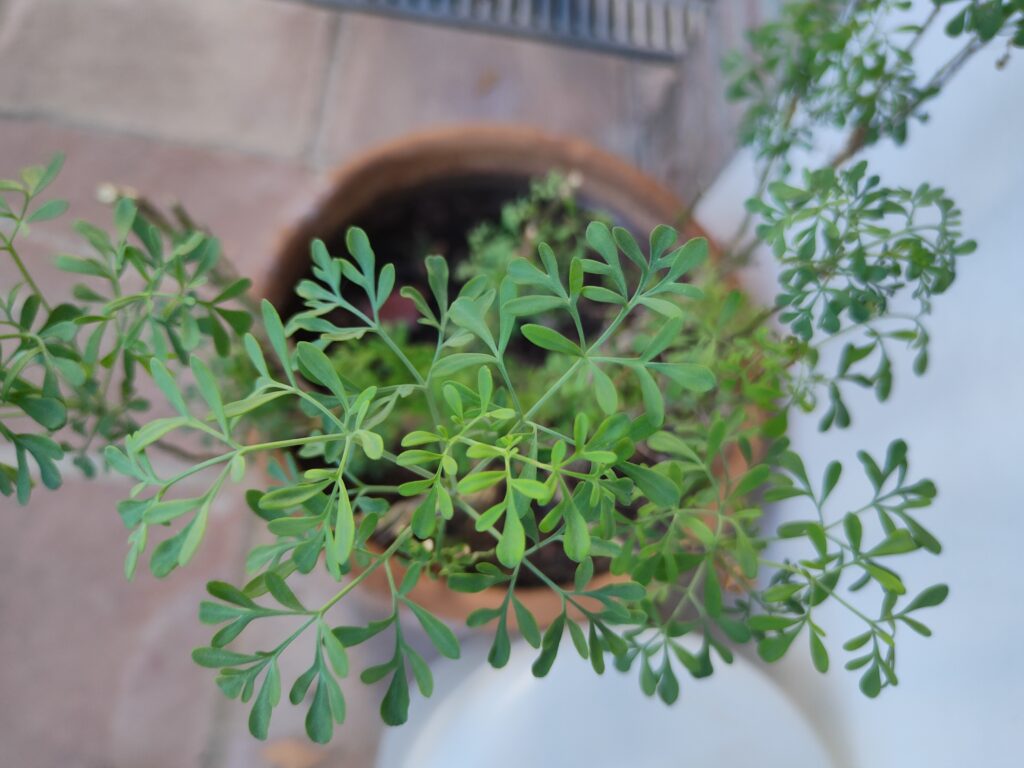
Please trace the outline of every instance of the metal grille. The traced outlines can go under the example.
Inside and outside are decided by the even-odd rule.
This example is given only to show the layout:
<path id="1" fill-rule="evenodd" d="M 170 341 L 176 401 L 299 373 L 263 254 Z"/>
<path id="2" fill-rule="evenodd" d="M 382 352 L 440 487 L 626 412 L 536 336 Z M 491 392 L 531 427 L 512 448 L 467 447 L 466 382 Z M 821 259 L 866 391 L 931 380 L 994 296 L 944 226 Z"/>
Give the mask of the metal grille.
<path id="1" fill-rule="evenodd" d="M 683 55 L 689 42 L 703 27 L 709 0 L 305 0 L 314 4 L 345 10 L 397 17 L 448 26 L 455 26 L 499 34 L 528 37 L 563 44 L 597 49 L 634 56 L 669 59 Z"/>

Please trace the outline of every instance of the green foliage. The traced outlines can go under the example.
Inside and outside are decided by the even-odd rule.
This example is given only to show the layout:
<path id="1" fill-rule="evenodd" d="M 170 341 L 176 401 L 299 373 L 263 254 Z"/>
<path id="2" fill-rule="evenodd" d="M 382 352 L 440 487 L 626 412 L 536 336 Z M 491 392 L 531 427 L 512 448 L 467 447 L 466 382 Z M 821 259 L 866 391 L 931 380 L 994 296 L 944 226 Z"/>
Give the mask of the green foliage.
<path id="1" fill-rule="evenodd" d="M 624 230 L 591 224 L 586 239 L 599 259 L 580 259 L 587 286 L 619 296 L 620 302 L 593 301 L 543 247 L 538 262 L 515 260 L 497 290 L 473 279 L 453 295 L 435 279 L 431 304 L 421 297 L 422 320 L 436 333 L 433 356 L 416 354 L 426 365 L 415 365 L 376 314 L 358 309 L 350 290 L 366 293 L 371 308 L 381 304 L 372 252 L 358 229 L 349 234 L 350 260 L 331 257 L 318 243 L 312 249 L 316 280 L 299 284 L 307 308 L 283 323 L 265 302 L 266 350 L 250 335 L 244 344 L 259 375 L 244 398 L 229 402 L 208 390 L 217 383 L 193 366 L 208 408 L 174 418 L 173 430 L 199 430 L 218 441 L 217 455 L 169 478 L 156 473 L 143 432 L 127 438 L 124 452 L 109 448 L 111 463 L 137 481 L 135 498 L 125 503 L 133 529 L 131 562 L 142 556 L 152 525 L 182 524 L 152 552 L 151 567 L 158 576 L 187 561 L 199 542 L 207 511 L 235 467 L 262 452 L 303 447 L 304 470 L 277 471 L 277 486 L 249 494 L 250 503 L 275 540 L 254 550 L 248 562 L 254 577 L 242 590 L 214 587 L 225 605 L 207 604 L 201 616 L 224 626 L 198 660 L 220 668 L 222 688 L 246 700 L 256 691 L 249 727 L 260 738 L 279 695 L 275 658 L 307 629 L 318 628 L 312 666 L 296 684 L 295 702 L 318 679 L 306 724 L 312 739 L 325 739 L 345 711 L 336 680 L 348 673 L 345 662 L 325 663 L 332 632 L 343 648 L 389 629 L 395 636 L 391 659 L 360 674 L 365 683 L 389 679 L 380 712 L 387 724 L 404 722 L 409 698 L 407 675 L 428 695 L 433 685 L 425 662 L 403 638 L 398 609 L 408 607 L 442 656 L 458 657 L 458 644 L 452 631 L 409 597 L 416 580 L 443 576 L 457 592 L 502 587 L 502 604 L 469 616 L 470 626 L 496 624 L 490 663 L 502 667 L 510 655 L 510 615 L 539 653 L 533 672 L 547 674 L 566 634 L 574 648 L 601 672 L 609 653 L 620 669 L 639 664 L 641 688 L 670 702 L 679 695 L 679 669 L 701 676 L 712 671 L 711 651 L 731 661 L 728 643 L 757 639 L 767 648 L 784 643 L 759 633 L 781 614 L 773 602 L 779 585 L 828 567 L 822 582 L 836 588 L 830 572 L 857 568 L 896 595 L 903 584 L 879 559 L 909 550 L 904 537 L 934 541 L 907 511 L 930 501 L 934 488 L 906 483 L 905 449 L 892 448 L 890 462 L 878 474 L 877 510 L 904 526 L 874 547 L 841 552 L 821 567 L 824 526 L 785 527 L 778 536 L 805 540 L 812 552 L 796 564 L 771 564 L 777 574 L 764 594 L 755 586 L 768 538 L 758 532 L 759 511 L 749 494 L 766 486 L 783 495 L 814 495 L 793 480 L 799 460 L 778 443 L 762 461 L 751 447 L 763 438 L 761 425 L 750 420 L 738 382 L 751 346 L 715 360 L 726 376 L 720 397 L 714 371 L 686 355 L 733 348 L 728 336 L 708 341 L 703 329 L 747 322 L 734 292 L 712 297 L 683 279 L 706 263 L 707 244 L 697 239 L 676 247 L 674 231 L 658 227 L 645 250 Z M 325 621 L 331 607 L 375 569 L 383 567 L 392 588 L 392 614 L 363 628 L 329 629 Z M 317 418 L 309 435 L 284 440 L 256 441 L 237 422 L 271 398 L 286 398 Z M 372 337 L 406 370 L 365 387 L 339 372 L 337 347 L 364 345 Z M 283 644 L 253 656 L 220 654 L 251 622 L 285 610 L 302 623 Z M 321 557 L 330 575 L 351 579 L 319 609 L 305 609 L 285 585 L 288 577 L 313 570 Z M 564 613 L 543 632 L 515 593 L 526 572 L 559 595 Z M 508 351 L 520 344 L 533 345 L 556 375 L 537 395 L 523 396 L 536 371 Z M 546 403 L 559 401 L 564 390 L 589 396 L 592 418 L 581 404 L 573 420 L 540 418 Z M 558 583 L 534 560 L 553 548 L 578 565 L 573 585 Z M 542 312 L 565 315 L 573 337 L 517 313 L 523 299 L 549 299 Z M 710 431 L 676 418 L 662 393 L 674 387 L 691 394 L 695 419 L 713 418 Z M 598 556 L 629 581 L 591 587 Z M 589 301 L 606 312 L 601 329 L 587 333 L 578 320 Z M 613 399 L 587 384 L 600 375 L 635 381 L 632 391 L 612 383 Z M 202 474 L 210 478 L 202 494 L 180 500 L 179 484 Z M 703 652 L 691 655 L 677 638 L 699 630 L 704 638 Z M 465 555 L 466 524 L 492 542 Z M 731 478 L 716 467 L 739 459 L 745 468 Z M 283 608 L 259 607 L 254 598 L 268 592 Z M 286 335 L 302 330 L 317 337 L 291 346 Z M 172 402 L 183 401 L 172 380 L 162 377 Z M 811 621 L 805 607 L 784 633 Z M 408 569 L 400 584 L 391 576 L 394 562 Z M 370 543 L 382 535 L 392 541 L 382 553 Z M 274 373 L 265 361 L 276 355 L 282 373 Z M 827 652 L 815 634 L 817 664 Z M 352 317 L 356 325 L 336 326 L 339 317 Z M 703 341 L 679 348 L 688 334 Z M 433 261 L 435 273 L 447 274 L 443 261 Z M 728 597 L 741 584 L 746 599 Z"/>
<path id="2" fill-rule="evenodd" d="M 972 54 L 1001 35 L 1008 37 L 1008 46 L 1024 47 L 1024 4 L 1017 0 L 932 0 L 935 9 L 924 20 L 914 16 L 914 5 L 904 0 L 789 0 L 783 4 L 778 18 L 753 30 L 749 36 L 750 52 L 732 54 L 725 63 L 731 81 L 726 95 L 747 105 L 739 137 L 766 160 L 780 160 L 784 173 L 790 170 L 790 152 L 814 147 L 821 128 L 849 130 L 852 142 L 845 151 L 852 153 L 887 136 L 903 144 L 912 121 L 928 119 L 924 108 Z M 914 49 L 941 11 L 955 12 L 945 29 L 946 35 L 964 40 L 965 46 L 931 77 L 921 80 L 915 66 Z"/>
<path id="3" fill-rule="evenodd" d="M 574 194 L 579 182 L 573 173 L 567 176 L 552 171 L 545 178 L 531 181 L 529 193 L 504 205 L 497 221 L 480 223 L 468 233 L 469 258 L 457 267 L 455 276 L 464 281 L 479 275 L 490 277 L 504 275 L 511 261 L 518 257 L 532 258 L 541 243 L 547 244 L 557 256 L 560 268 L 567 269 L 573 258 L 582 258 L 586 252 L 585 229 L 590 220 L 598 220 L 610 225 L 609 219 L 579 205 Z"/>
<path id="4" fill-rule="evenodd" d="M 11 257 L 23 278 L 0 297 L 0 438 L 14 446 L 16 466 L 0 464 L 0 492 L 27 503 L 32 487 L 30 459 L 37 465 L 40 481 L 51 490 L 61 484 L 58 460 L 68 454 L 88 477 L 97 471 L 89 448 L 117 441 L 140 427 L 135 415 L 150 407 L 138 391 L 137 377 L 156 363 L 161 388 L 170 378 L 159 361 L 186 364 L 190 354 L 208 344 L 222 358 L 230 353 L 232 341 L 252 325 L 249 313 L 231 307 L 231 300 L 248 289 L 249 280 L 237 280 L 210 288 L 220 257 L 219 242 L 203 233 L 163 232 L 140 214 L 132 200 L 120 199 L 115 207 L 113 235 L 84 221 L 73 224 L 84 248 L 80 253 L 58 255 L 54 262 L 61 271 L 85 278 L 73 288 L 74 301 L 50 305 L 19 255 L 17 241 L 34 225 L 59 216 L 68 206 L 61 200 L 43 201 L 40 197 L 59 172 L 64 158 L 58 154 L 48 165 L 24 169 L 19 180 L 0 180 L 0 219 L 7 225 L 0 235 L 0 248 Z M 183 399 L 171 400 L 180 411 L 185 408 Z"/>
<path id="5" fill-rule="evenodd" d="M 926 107 L 974 54 L 999 37 L 1007 38 L 1007 51 L 1024 43 L 1024 4 L 1017 0 L 934 0 L 932 10 L 920 19 L 913 4 L 899 0 L 856 2 L 793 0 L 783 5 L 779 18 L 751 32 L 749 54 L 733 54 L 725 64 L 731 78 L 729 97 L 746 103 L 741 138 L 762 162 L 758 193 L 747 202 L 748 214 L 736 243 L 754 221 L 757 235 L 781 264 L 778 315 L 805 347 L 797 354 L 798 370 L 787 396 L 808 410 L 825 402 L 820 428 L 848 427 L 852 420 L 843 393 L 851 386 L 871 388 L 882 402 L 889 397 L 895 376 L 891 348 L 902 344 L 914 351 L 914 374 L 927 370 L 929 334 L 926 325 L 933 297 L 946 291 L 954 281 L 959 258 L 973 252 L 975 244 L 960 235 L 960 211 L 943 190 L 923 182 L 915 189 L 888 186 L 862 161 L 845 171 L 842 166 L 866 147 L 886 138 L 903 143 L 913 120 L 927 120 Z M 949 19 L 943 32 L 964 45 L 930 77 L 920 76 L 914 57 L 915 48 L 940 18 Z M 826 166 L 796 171 L 824 150 L 837 129 L 848 132 L 845 143 Z M 843 337 L 844 345 L 836 371 L 822 371 L 820 352 L 831 340 Z"/>
<path id="6" fill-rule="evenodd" d="M 777 302 L 780 321 L 787 324 L 802 343 L 823 342 L 853 332 L 853 340 L 846 343 L 835 374 L 822 373 L 818 364 L 817 345 L 810 344 L 805 360 L 810 371 L 796 396 L 813 398 L 815 388 L 827 391 L 829 404 L 821 428 L 849 426 L 850 419 L 840 391 L 849 384 L 873 389 L 880 402 L 888 398 L 894 377 L 890 345 L 903 345 L 915 351 L 914 373 L 921 374 L 927 369 L 929 336 L 924 323 L 932 308 L 932 298 L 946 291 L 954 283 L 958 258 L 974 252 L 975 243 L 960 236 L 960 212 L 942 190 L 923 184 L 915 190 L 882 187 L 878 176 L 866 177 L 867 164 L 861 161 L 848 170 L 823 169 L 805 173 L 801 187 L 776 181 L 768 186 L 769 198 L 748 203 L 761 218 L 757 236 L 771 249 L 782 267 Z"/>
<path id="7" fill-rule="evenodd" d="M 944 602 L 947 586 L 911 587 L 897 571 L 903 557 L 942 550 L 920 517 L 937 496 L 933 482 L 911 477 L 906 443 L 893 441 L 883 456 L 857 454 L 870 493 L 859 508 L 839 508 L 833 499 L 845 467 L 833 461 L 815 482 L 785 437 L 790 413 L 824 404 L 823 430 L 853 421 L 844 394 L 850 386 L 870 387 L 883 402 L 893 388 L 893 345 L 913 348 L 917 375 L 927 369 L 927 316 L 975 245 L 960 234 L 960 211 L 942 189 L 888 187 L 862 163 L 843 167 L 860 149 L 887 137 L 901 143 L 924 107 L 973 53 L 1000 35 L 1018 47 L 1024 15 L 1020 0 L 956 0 L 945 33 L 967 45 L 931 79 L 916 76 L 913 48 L 937 18 L 892 25 L 910 6 L 898 0 L 849 2 L 787 2 L 780 18 L 753 33 L 751 56 L 732 60 L 733 96 L 748 102 L 742 137 L 763 161 L 762 187 L 747 206 L 759 239 L 782 265 L 776 304 L 759 309 L 733 286 L 728 270 L 741 259 L 711 260 L 703 238 L 681 243 L 674 228 L 658 226 L 644 243 L 577 206 L 570 181 L 553 175 L 469 235 L 471 258 L 451 267 L 440 255 L 425 258 L 426 284 L 397 286 L 394 266 L 379 265 L 364 231 L 349 229 L 344 258 L 313 242 L 310 276 L 295 287 L 305 307 L 289 318 L 246 297 L 247 281 L 226 279 L 214 240 L 190 227 L 170 228 L 126 199 L 114 208 L 114 235 L 78 224 L 94 254 L 57 257 L 57 267 L 91 279 L 75 289 L 76 304 L 49 305 L 14 248 L 18 234 L 63 212 L 65 205 L 37 198 L 58 173 L 60 159 L 2 184 L 3 246 L 25 279 L 0 300 L 0 433 L 13 448 L 16 465 L 0 467 L 0 491 L 28 501 L 33 476 L 56 488 L 65 451 L 91 472 L 90 446 L 103 447 L 106 465 L 134 482 L 118 511 L 130 533 L 124 572 L 131 578 L 143 557 L 157 578 L 189 563 L 202 545 L 208 519 L 223 489 L 266 462 L 273 482 L 245 495 L 266 532 L 247 558 L 248 582 L 240 587 L 213 581 L 199 619 L 217 628 L 208 646 L 193 651 L 226 695 L 250 704 L 249 730 L 264 739 L 287 682 L 289 702 L 305 706 L 307 735 L 324 744 L 344 719 L 350 648 L 374 639 L 392 649 L 384 662 L 359 671 L 363 684 L 381 684 L 381 718 L 393 726 L 407 720 L 411 682 L 427 697 L 434 683 L 426 660 L 404 636 L 415 623 L 441 657 L 457 659 L 461 650 L 452 629 L 415 600 L 420 580 L 442 579 L 453 592 L 494 591 L 493 604 L 468 616 L 468 625 L 494 631 L 489 660 L 496 668 L 508 663 L 514 626 L 536 653 L 532 672 L 543 677 L 569 645 L 601 675 L 609 665 L 636 672 L 642 692 L 670 703 L 685 693 L 682 676 L 705 677 L 748 641 L 767 663 L 783 657 L 803 633 L 815 668 L 826 673 L 836 653 L 819 607 L 838 604 L 864 622 L 856 635 L 838 640 L 868 697 L 897 682 L 895 642 L 901 628 L 929 636 L 921 612 Z M 390 611 L 364 626 L 333 626 L 330 610 L 373 574 L 383 572 L 390 590 Z M 816 149 L 820 128 L 850 130 L 846 144 L 829 165 L 796 173 L 797 152 Z M 318 607 L 305 604 L 294 587 L 321 565 L 340 587 Z M 147 372 L 174 413 L 133 420 L 148 405 L 136 394 L 136 372 Z M 540 588 L 552 591 L 563 610 L 545 627 L 530 613 L 522 591 Z M 248 651 L 246 628 L 270 618 L 288 633 L 268 650 Z M 420 314 L 415 328 L 385 323 L 382 309 L 397 290 Z M 295 681 L 282 680 L 279 657 L 303 642 L 312 662 Z M 769 524 L 763 508 L 782 501 L 795 514 Z M 835 370 L 824 368 L 826 345 L 842 339 Z M 155 454 L 172 448 L 186 464 L 167 465 Z M 180 448 L 200 442 L 202 456 Z M 682 637 L 700 635 L 698 651 Z"/>
<path id="8" fill-rule="evenodd" d="M 350 673 L 347 649 L 386 632 L 394 639 L 390 658 L 360 673 L 363 683 L 385 682 L 380 711 L 384 723 L 400 724 L 407 718 L 410 676 L 424 696 L 434 688 L 429 666 L 404 635 L 399 613 L 409 611 L 440 655 L 457 659 L 460 645 L 450 628 L 413 599 L 419 579 L 444 578 L 453 591 L 503 590 L 501 605 L 469 616 L 470 626 L 493 625 L 492 665 L 508 663 L 513 623 L 538 653 L 533 672 L 544 676 L 556 660 L 563 638 L 601 674 L 608 664 L 638 670 L 641 689 L 671 704 L 680 694 L 679 674 L 709 675 L 714 655 L 731 662 L 731 644 L 755 641 L 766 660 L 778 658 L 806 625 L 816 667 L 828 668 L 828 650 L 811 612 L 829 598 L 864 617 L 868 639 L 850 639 L 867 694 L 895 681 L 892 639 L 899 624 L 928 634 L 915 612 L 940 603 L 946 589 L 939 585 L 898 606 L 907 589 L 887 560 L 917 549 L 938 552 L 939 544 L 915 516 L 936 494 L 931 483 L 907 481 L 906 446 L 894 442 L 883 464 L 861 457 L 875 494 L 864 508 L 827 523 L 822 509 L 842 470 L 834 464 L 817 492 L 783 438 L 794 364 L 808 355 L 806 340 L 775 337 L 759 312 L 709 268 L 706 241 L 679 243 L 675 230 L 658 226 L 643 247 L 625 230 L 594 221 L 584 230 L 585 247 L 566 260 L 542 243 L 535 258 L 512 257 L 497 285 L 485 274 L 453 287 L 444 258 L 427 257 L 428 298 L 415 286 L 402 286 L 434 340 L 425 342 L 381 321 L 379 310 L 395 289 L 393 267 L 379 267 L 364 233 L 349 231 L 349 258 L 334 258 L 319 241 L 312 245 L 312 278 L 296 286 L 306 309 L 284 320 L 267 301 L 230 325 L 243 343 L 218 341 L 209 317 L 228 312 L 222 302 L 245 298 L 243 281 L 219 286 L 213 300 L 203 297 L 215 260 L 203 235 L 178 233 L 166 261 L 149 246 L 160 238 L 127 200 L 117 206 L 110 264 L 131 264 L 147 281 L 144 292 L 121 293 L 122 271 L 104 276 L 109 292 L 75 290 L 86 306 L 70 315 L 58 339 L 74 352 L 79 324 L 129 329 L 108 359 L 147 370 L 174 414 L 149 420 L 128 434 L 98 431 L 107 465 L 135 482 L 118 511 L 130 533 L 124 572 L 130 578 L 144 557 L 157 578 L 189 563 L 201 546 L 211 511 L 225 485 L 241 481 L 260 455 L 287 451 L 283 464 L 271 458 L 272 486 L 246 495 L 270 538 L 248 555 L 249 581 L 240 588 L 213 581 L 199 619 L 217 627 L 208 647 L 194 651 L 196 663 L 219 670 L 217 682 L 226 695 L 250 703 L 250 732 L 263 739 L 284 690 L 278 657 L 301 638 L 309 638 L 312 663 L 289 687 L 289 701 L 307 706 L 306 730 L 313 741 L 326 742 L 346 716 L 342 684 Z M 331 626 L 330 608 L 381 568 L 393 594 L 390 614 L 361 627 Z M 84 407 L 62 389 L 12 387 L 12 402 L 51 433 Z M 766 500 L 805 497 L 817 508 L 817 520 L 784 524 L 773 537 L 762 532 L 757 492 Z M 33 459 L 44 483 L 56 486 L 61 446 L 28 431 L 13 438 L 20 466 Z M 306 606 L 289 584 L 322 564 L 343 586 L 319 607 Z M 563 613 L 542 628 L 517 595 L 526 576 L 558 595 Z M 291 633 L 268 651 L 235 650 L 251 623 L 268 619 L 293 621 Z M 852 590 L 873 582 L 885 597 L 875 620 L 836 593 L 845 575 Z M 154 452 L 194 434 L 209 451 L 182 466 L 160 462 Z M 32 295 L 9 300 L 7 314 L 45 338 Z M 775 564 L 761 555 L 775 539 L 804 543 L 807 555 Z M 552 552 L 576 569 L 570 584 L 547 571 Z M 880 523 L 880 538 L 869 546 L 860 518 L 873 509 Z M 9 473 L 11 488 L 20 492 L 30 472 L 20 467 Z M 597 569 L 609 569 L 621 580 L 595 587 Z M 679 639 L 698 631 L 701 650 L 692 654 Z M 59 265 L 81 274 L 89 261 L 63 259 Z M 84 365 L 79 387 L 95 379 L 93 369 Z M 159 282 L 170 274 L 176 292 Z"/>

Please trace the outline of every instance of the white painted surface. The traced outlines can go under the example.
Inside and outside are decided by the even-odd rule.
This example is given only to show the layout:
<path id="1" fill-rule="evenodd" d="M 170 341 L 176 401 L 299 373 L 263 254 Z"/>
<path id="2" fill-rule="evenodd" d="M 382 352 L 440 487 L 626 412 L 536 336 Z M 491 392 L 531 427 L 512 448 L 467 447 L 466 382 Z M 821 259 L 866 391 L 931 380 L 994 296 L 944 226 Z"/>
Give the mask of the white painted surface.
<path id="1" fill-rule="evenodd" d="M 880 454 L 891 439 L 902 437 L 909 443 L 912 473 L 936 479 L 940 492 L 935 506 L 921 517 L 946 546 L 940 558 L 914 554 L 899 564 L 911 590 L 941 581 L 952 585 L 949 601 L 927 615 L 935 636 L 927 640 L 905 631 L 899 645 L 900 686 L 871 701 L 859 694 L 856 676 L 837 665 L 823 678 L 812 671 L 806 658 L 789 658 L 772 672 L 834 742 L 849 768 L 1021 766 L 1019 739 L 1024 720 L 1024 606 L 1020 550 L 1024 537 L 1024 516 L 1020 503 L 1024 425 L 1024 154 L 1024 55 L 1018 50 L 1003 72 L 993 67 L 1004 46 L 999 45 L 978 55 L 930 108 L 931 122 L 913 128 L 907 146 L 884 145 L 863 154 L 885 183 L 911 186 L 927 180 L 944 186 L 964 211 L 965 232 L 980 242 L 978 252 L 962 260 L 956 285 L 934 303 L 930 372 L 921 380 L 909 375 L 910 357 L 902 356 L 891 401 L 881 406 L 868 393 L 851 401 L 855 424 L 850 430 L 822 435 L 816 430 L 817 414 L 794 421 L 792 438 L 815 478 L 832 458 L 842 460 L 848 470 L 831 503 L 836 512 L 859 506 L 865 488 L 852 480 L 860 468 L 854 456 L 859 447 Z M 697 216 L 718 238 L 727 239 L 742 216 L 738 204 L 755 185 L 749 157 L 738 157 L 698 208 Z M 843 640 L 860 631 L 858 621 L 842 609 L 828 613 L 829 648 L 836 660 Z M 956 50 L 942 35 L 932 35 L 919 49 L 922 71 L 930 71 Z M 752 279 L 755 292 L 762 297 L 772 292 L 771 268 L 761 267 Z"/>
<path id="2" fill-rule="evenodd" d="M 861 505 L 865 489 L 854 454 L 862 447 L 878 455 L 896 437 L 909 441 L 912 475 L 936 479 L 940 493 L 936 504 L 921 517 L 945 544 L 943 556 L 911 555 L 898 568 L 912 591 L 940 581 L 951 584 L 951 599 L 926 617 L 935 634 L 930 640 L 902 632 L 898 665 L 901 684 L 871 701 L 858 692 L 856 673 L 843 671 L 842 641 L 861 631 L 859 620 L 841 609 L 822 612 L 834 665 L 825 677 L 814 672 L 800 642 L 788 659 L 767 669 L 825 741 L 840 768 L 998 768 L 1021 765 L 1019 741 L 1024 719 L 1024 592 L 1019 565 L 1024 519 L 1019 500 L 1024 424 L 1024 174 L 1024 55 L 1018 51 L 1003 72 L 994 68 L 1001 46 L 978 55 L 930 108 L 932 122 L 915 126 L 905 148 L 884 144 L 863 154 L 885 183 L 915 186 L 923 180 L 944 185 L 964 211 L 965 232 L 979 241 L 979 251 L 962 261 L 956 286 L 934 303 L 930 372 L 921 380 L 910 375 L 910 357 L 899 357 L 891 401 L 880 406 L 870 393 L 849 398 L 855 424 L 850 429 L 822 435 L 816 428 L 820 413 L 793 420 L 792 440 L 817 478 L 831 459 L 842 459 L 848 470 L 829 503 L 836 514 Z M 454 724 L 476 723 L 477 732 L 461 731 L 447 765 L 471 765 L 479 741 L 481 760 L 496 766 L 511 754 L 511 765 L 659 765 L 618 755 L 611 745 L 593 761 L 524 760 L 522 749 L 558 731 L 517 730 L 538 712 L 523 711 L 527 701 L 562 728 L 570 700 L 594 716 L 578 724 L 602 745 L 611 743 L 603 729 L 635 743 L 652 715 L 645 707 L 620 709 L 618 681 L 577 674 L 578 664 L 547 689 L 535 687 L 526 664 L 513 661 L 512 668 L 495 673 L 485 667 L 469 674 L 456 695 L 418 704 L 406 735 L 388 731 L 380 766 L 434 765 L 428 761 L 400 762 L 400 754 L 441 756 Z M 742 216 L 742 201 L 754 187 L 753 163 L 741 153 L 705 197 L 696 215 L 714 236 L 727 242 Z M 676 765 L 697 766 L 685 735 L 699 722 L 699 734 L 750 733 L 764 726 L 756 715 L 736 724 L 706 721 L 699 709 L 660 724 L 661 742 L 651 754 L 672 756 Z M 935 34 L 918 48 L 922 71 L 931 71 L 950 56 L 956 45 Z M 750 271 L 748 288 L 767 301 L 774 293 L 774 268 L 764 262 Z M 717 685 L 740 706 L 745 706 L 730 669 L 720 668 L 707 687 Z M 764 719 L 789 710 L 788 702 L 765 695 L 757 700 Z M 761 749 L 748 749 L 745 758 L 720 761 L 717 765 L 770 765 Z M 510 717 L 519 735 L 501 740 Z M 600 713 L 615 712 L 616 723 L 601 726 Z M 783 506 L 776 514 L 802 516 L 799 509 Z"/>
<path id="3" fill-rule="evenodd" d="M 433 700 L 414 699 L 408 725 L 384 731 L 376 768 L 448 768 L 485 765 L 489 768 L 537 767 L 644 768 L 722 768 L 750 765 L 751 754 L 757 754 L 757 768 L 831 768 L 834 764 L 810 724 L 763 673 L 743 659 L 717 673 L 714 679 L 681 680 L 683 694 L 672 708 L 642 695 L 637 682 L 638 669 L 626 675 L 609 668 L 601 678 L 575 652 L 567 638 L 549 675 L 541 680 L 531 676 L 531 666 L 538 653 L 521 640 L 514 644 L 508 667 L 495 671 L 486 662 L 490 639 L 478 634 L 464 646 L 464 658 L 457 663 L 434 663 L 436 686 Z"/>

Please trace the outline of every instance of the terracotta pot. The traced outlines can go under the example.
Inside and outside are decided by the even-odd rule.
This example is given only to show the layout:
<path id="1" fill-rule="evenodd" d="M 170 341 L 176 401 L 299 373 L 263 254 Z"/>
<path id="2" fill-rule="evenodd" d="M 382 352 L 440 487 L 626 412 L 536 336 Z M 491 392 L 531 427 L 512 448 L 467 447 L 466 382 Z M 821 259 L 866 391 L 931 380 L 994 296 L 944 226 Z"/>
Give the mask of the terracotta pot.
<path id="1" fill-rule="evenodd" d="M 309 242 L 316 237 L 326 239 L 359 222 L 362 214 L 389 200 L 398 192 L 449 179 L 521 178 L 524 182 L 554 170 L 579 174 L 578 198 L 589 207 L 599 209 L 638 235 L 644 236 L 659 223 L 678 223 L 686 207 L 670 190 L 619 158 L 576 138 L 552 136 L 532 128 L 483 124 L 436 130 L 407 137 L 364 153 L 337 172 L 331 190 L 314 210 L 285 235 L 284 241 L 261 293 L 282 309 L 291 301 L 291 289 L 309 268 Z M 452 592 L 442 580 L 422 575 L 410 598 L 436 614 L 461 621 L 474 610 L 499 606 L 505 593 L 500 587 L 473 594 Z M 515 594 L 544 626 L 561 614 L 560 598 L 547 587 L 520 587 Z M 367 576 L 363 587 L 391 596 L 384 571 L 380 568 Z M 684 238 L 707 235 L 690 222 L 685 223 Z M 620 579 L 609 573 L 597 575 L 591 585 L 598 586 Z"/>

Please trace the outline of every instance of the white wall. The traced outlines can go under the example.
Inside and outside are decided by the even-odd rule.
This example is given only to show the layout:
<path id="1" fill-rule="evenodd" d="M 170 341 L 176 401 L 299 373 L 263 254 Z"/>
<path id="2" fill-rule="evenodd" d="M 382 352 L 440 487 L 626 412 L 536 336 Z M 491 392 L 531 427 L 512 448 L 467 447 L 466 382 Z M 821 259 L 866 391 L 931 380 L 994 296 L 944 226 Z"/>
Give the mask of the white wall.
<path id="1" fill-rule="evenodd" d="M 901 684 L 872 702 L 859 693 L 856 674 L 842 670 L 842 642 L 860 631 L 858 620 L 840 609 L 828 614 L 833 670 L 821 678 L 804 658 L 788 659 L 772 671 L 834 744 L 839 765 L 852 768 L 1001 766 L 1022 765 L 1019 744 L 1024 723 L 1024 598 L 1019 555 L 1024 537 L 1024 513 L 1019 502 L 1024 472 L 1024 248 L 1024 51 L 1017 51 L 1003 72 L 993 66 L 1005 47 L 997 42 L 974 58 L 931 107 L 932 122 L 915 128 L 903 149 L 886 143 L 863 154 L 886 183 L 913 186 L 924 180 L 945 186 L 964 211 L 965 231 L 981 243 L 976 253 L 962 260 L 956 286 L 934 303 L 930 372 L 921 380 L 909 374 L 909 359 L 903 359 L 890 402 L 880 406 L 869 393 L 852 401 L 855 424 L 847 431 L 819 434 L 816 414 L 794 422 L 792 438 L 814 478 L 832 458 L 842 459 L 848 470 L 831 503 L 839 513 L 860 505 L 864 487 L 853 480 L 860 469 L 854 454 L 859 447 L 880 454 L 891 439 L 902 436 L 909 442 L 912 473 L 936 479 L 941 493 L 934 507 L 921 516 L 946 546 L 941 557 L 912 554 L 899 567 L 911 591 L 942 580 L 952 585 L 949 601 L 926 617 L 935 634 L 930 640 L 903 631 L 898 662 Z M 755 184 L 749 156 L 739 156 L 698 207 L 697 216 L 720 240 L 729 238 L 741 215 L 741 203 Z M 937 33 L 924 40 L 918 51 L 922 72 L 931 72 L 955 51 L 957 43 Z M 771 267 L 753 275 L 751 288 L 760 295 L 771 293 Z"/>

